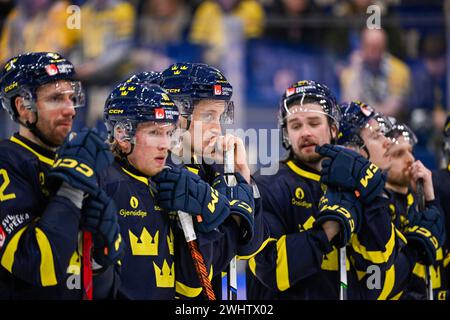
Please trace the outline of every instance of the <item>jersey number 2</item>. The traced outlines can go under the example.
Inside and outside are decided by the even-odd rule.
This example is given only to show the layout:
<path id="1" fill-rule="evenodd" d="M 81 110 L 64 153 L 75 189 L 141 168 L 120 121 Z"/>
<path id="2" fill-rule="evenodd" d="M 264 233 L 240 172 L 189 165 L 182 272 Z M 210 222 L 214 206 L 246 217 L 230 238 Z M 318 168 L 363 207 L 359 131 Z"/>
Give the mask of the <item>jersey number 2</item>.
<path id="1" fill-rule="evenodd" d="M 3 178 L 3 183 L 1 183 L 0 188 L 0 201 L 4 201 L 12 199 L 15 199 L 16 197 L 15 193 L 5 194 L 5 191 L 10 182 L 10 180 L 6 170 L 4 169 L 0 169 L 0 174 Z"/>

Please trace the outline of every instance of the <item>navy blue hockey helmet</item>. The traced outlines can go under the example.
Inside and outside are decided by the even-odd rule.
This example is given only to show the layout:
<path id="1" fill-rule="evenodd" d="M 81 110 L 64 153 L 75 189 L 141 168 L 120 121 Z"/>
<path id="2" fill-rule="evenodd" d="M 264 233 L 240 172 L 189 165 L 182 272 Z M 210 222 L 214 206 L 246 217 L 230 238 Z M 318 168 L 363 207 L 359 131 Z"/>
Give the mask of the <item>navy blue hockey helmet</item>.
<path id="1" fill-rule="evenodd" d="M 234 106 L 231 100 L 233 89 L 231 85 L 222 73 L 218 69 L 202 63 L 175 63 L 162 72 L 162 81 L 161 85 L 171 96 L 175 101 L 180 109 L 181 115 L 187 118 L 191 115 L 194 109 L 196 101 L 207 99 L 216 100 L 221 100 L 226 101 L 225 110 L 221 117 L 220 123 L 233 123 L 233 116 Z"/>
<path id="2" fill-rule="evenodd" d="M 7 61 L 0 74 L 0 97 L 3 108 L 7 110 L 13 120 L 18 122 L 18 114 L 15 105 L 14 99 L 18 96 L 24 97 L 27 102 L 27 106 L 32 110 L 36 112 L 36 108 L 35 103 L 37 98 L 36 91 L 40 86 L 59 80 L 66 80 L 71 81 L 73 92 L 74 107 L 79 107 L 84 105 L 84 97 L 80 82 L 75 80 L 75 71 L 72 63 L 57 53 L 51 52 L 33 52 L 19 55 Z"/>
<path id="3" fill-rule="evenodd" d="M 123 129 L 124 134 L 123 138 L 134 143 L 135 134 L 139 123 L 146 122 L 155 122 L 176 125 L 179 115 L 178 108 L 166 92 L 160 86 L 156 84 L 134 83 L 125 81 L 113 89 L 105 103 L 104 112 L 104 119 L 108 132 L 108 138 L 110 142 L 114 142 L 114 136 L 115 130 L 119 127 Z"/>
<path id="4" fill-rule="evenodd" d="M 385 135 L 392 129 L 392 125 L 387 117 L 380 113 L 376 113 L 372 107 L 360 101 L 351 101 L 353 102 L 340 104 L 339 106 L 341 110 L 342 117 L 340 123 L 338 138 L 338 144 L 343 145 L 352 145 L 360 147 L 366 145 L 360 135 L 361 130 L 366 127 L 370 128 L 369 123 L 370 119 L 375 119 L 379 126 L 381 134 Z"/>
<path id="5" fill-rule="evenodd" d="M 339 128 L 340 112 L 335 97 L 326 85 L 310 80 L 302 80 L 293 84 L 288 88 L 287 88 L 282 97 L 279 108 L 278 123 L 281 130 L 281 137 L 283 146 L 287 149 L 290 149 L 290 144 L 284 131 L 286 129 L 287 117 L 298 112 L 318 112 L 328 116 L 330 126 L 333 125 Z M 312 110 L 303 106 L 310 103 L 317 104 L 322 107 L 322 111 Z"/>
<path id="6" fill-rule="evenodd" d="M 416 135 L 415 134 L 406 124 L 402 123 L 398 123 L 396 119 L 393 117 L 388 117 L 389 120 L 392 125 L 392 126 L 385 135 L 395 144 L 398 144 L 400 138 L 403 138 L 405 142 L 407 142 L 413 147 L 417 144 L 418 140 Z"/>
<path id="7" fill-rule="evenodd" d="M 150 71 L 144 71 L 146 72 L 142 72 L 135 74 L 134 74 L 124 81 L 123 82 L 143 83 L 146 84 L 156 84 L 160 85 L 162 80 L 162 75 L 160 72 Z"/>

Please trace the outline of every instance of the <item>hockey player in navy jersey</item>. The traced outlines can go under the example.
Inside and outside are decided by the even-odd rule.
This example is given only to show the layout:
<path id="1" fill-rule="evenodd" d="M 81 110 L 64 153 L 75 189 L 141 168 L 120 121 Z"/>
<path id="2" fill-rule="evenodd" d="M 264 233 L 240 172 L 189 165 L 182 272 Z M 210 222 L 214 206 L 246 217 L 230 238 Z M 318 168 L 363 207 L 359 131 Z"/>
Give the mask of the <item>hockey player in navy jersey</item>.
<path id="1" fill-rule="evenodd" d="M 334 96 L 326 86 L 313 81 L 299 81 L 287 89 L 280 102 L 279 121 L 283 145 L 289 152 L 288 159 L 281 161 L 278 173 L 274 175 L 257 175 L 256 179 L 261 195 L 264 219 L 270 228 L 270 241 L 254 258 L 250 259 L 247 272 L 247 295 L 249 299 L 339 299 L 338 247 L 346 244 L 357 230 L 360 218 L 361 205 L 353 194 L 340 192 L 326 187 L 320 183 L 321 155 L 315 152 L 315 146 L 332 143 L 336 140 L 339 128 L 340 113 Z M 349 298 L 357 298 L 356 292 L 351 286 L 357 284 L 355 272 L 349 272 Z M 326 188 L 326 202 L 320 202 Z"/>
<path id="2" fill-rule="evenodd" d="M 450 114 L 449 112 L 443 131 L 443 144 L 442 146 L 444 158 L 444 168 L 433 171 L 433 184 L 436 197 L 440 204 L 445 216 L 446 243 L 444 246 L 444 257 L 443 261 L 444 271 L 442 277 L 442 281 L 445 282 L 445 288 L 450 289 L 450 239 L 449 241 L 450 233 L 450 156 Z M 437 299 L 450 299 L 449 292 L 447 291 L 436 294 Z"/>
<path id="3" fill-rule="evenodd" d="M 256 189 L 254 197 L 252 187 L 257 187 L 252 183 L 245 148 L 241 139 L 232 135 L 223 135 L 223 125 L 232 123 L 233 117 L 232 86 L 219 70 L 205 64 L 197 63 L 176 63 L 163 71 L 162 85 L 175 101 L 180 108 L 181 115 L 179 126 L 182 132 L 182 143 L 179 149 L 173 151 L 172 160 L 198 176 L 219 192 L 219 206 L 234 194 L 230 203 L 230 217 L 224 215 L 221 219 L 223 222 L 215 232 L 222 233 L 228 239 L 226 249 L 218 249 L 216 253 L 223 256 L 223 263 L 214 265 L 215 274 L 225 271 L 227 264 L 235 254 L 246 260 L 259 249 L 269 233 L 264 229 L 260 213 L 260 202 Z M 223 151 L 232 148 L 236 151 L 234 161 L 237 182 L 237 186 L 232 189 L 227 187 L 224 180 Z M 221 277 L 215 278 L 216 292 L 220 294 Z M 168 209 L 177 209 L 170 205 Z"/>
<path id="4" fill-rule="evenodd" d="M 126 245 L 125 256 L 122 260 L 121 277 L 121 285 L 119 289 L 119 298 L 130 299 L 153 299 L 202 298 L 202 292 L 192 257 L 188 251 L 185 238 L 176 218 L 177 211 L 166 210 L 167 195 L 174 191 L 180 192 L 179 197 L 190 197 L 182 202 L 183 211 L 203 217 L 200 227 L 203 232 L 198 234 L 197 239 L 211 279 L 213 271 L 211 253 L 214 246 L 221 248 L 217 238 L 221 235 L 208 233 L 229 213 L 229 204 L 215 202 L 211 205 L 211 188 L 205 183 L 185 169 L 169 171 L 174 174 L 182 176 L 184 185 L 175 190 L 169 187 L 166 192 L 164 179 L 157 179 L 163 173 L 171 145 L 177 139 L 172 137 L 179 118 L 178 109 L 167 93 L 158 85 L 159 73 L 141 73 L 120 84 L 113 90 L 105 104 L 104 116 L 112 149 L 115 155 L 114 164 L 102 175 L 101 184 L 107 194 L 115 199 L 123 238 Z M 211 215 L 203 210 L 198 209 L 202 206 L 215 206 L 215 215 Z M 229 255 L 225 251 L 216 255 L 217 262 Z M 237 231 L 232 235 L 237 238 Z"/>
<path id="5" fill-rule="evenodd" d="M 389 206 L 391 217 L 394 222 L 395 227 L 402 232 L 405 232 L 408 226 L 408 211 L 418 204 L 418 197 L 414 194 L 411 183 L 417 181 L 421 173 L 428 180 L 426 186 L 432 186 L 431 173 L 419 160 L 415 160 L 413 153 L 413 148 L 417 142 L 417 138 L 414 133 L 407 125 L 400 123 L 396 123 L 396 119 L 390 119 L 393 125 L 387 133 L 387 137 L 392 140 L 392 145 L 390 146 L 388 154 L 390 158 L 391 168 L 390 168 L 386 187 L 391 193 L 391 199 L 392 203 Z M 422 264 L 417 262 L 413 268 L 412 274 L 407 287 L 399 299 L 427 299 L 427 285 L 426 280 L 428 269 Z M 440 247 L 436 256 L 436 263 L 432 266 L 430 266 L 432 283 L 436 298 L 442 295 L 443 288 L 445 288 L 442 277 L 443 273 L 442 264 L 443 260 L 442 247 Z M 433 197 L 434 191 L 431 189 L 426 191 L 429 198 Z"/>
<path id="6" fill-rule="evenodd" d="M 102 269 L 94 273 L 94 298 L 112 298 L 116 275 L 113 264 L 120 256 L 120 243 L 117 223 L 112 213 L 90 207 L 97 199 L 99 191 L 97 181 L 97 174 L 109 165 L 112 158 L 105 143 L 92 131 L 84 130 L 70 141 L 66 138 L 70 131 L 77 107 L 84 105 L 80 82 L 74 80 L 75 72 L 73 65 L 58 53 L 43 52 L 24 54 L 11 58 L 1 70 L 0 79 L 0 97 L 2 106 L 7 110 L 13 120 L 19 124 L 19 132 L 0 143 L 0 299 L 84 299 L 88 290 L 81 278 L 82 273 L 89 272 L 82 263 L 81 250 L 79 243 L 80 228 L 93 232 L 96 249 L 94 258 L 103 263 Z M 96 215 L 93 220 L 86 221 L 84 212 L 88 210 Z M 83 203 L 84 196 L 90 197 Z"/>
<path id="7" fill-rule="evenodd" d="M 409 210 L 408 215 L 408 224 L 402 233 L 392 221 L 389 208 L 391 194 L 385 187 L 386 174 L 393 168 L 389 152 L 392 142 L 385 137 L 391 126 L 390 122 L 386 117 L 376 113 L 370 106 L 358 101 L 341 105 L 342 117 L 338 142 L 347 148 L 329 145 L 317 148 L 318 152 L 329 159 L 324 160 L 322 166 L 321 181 L 330 186 L 335 186 L 345 190 L 353 190 L 364 206 L 359 232 L 350 241 L 350 252 L 353 264 L 358 272 L 359 281 L 364 283 L 369 275 L 368 267 L 375 266 L 381 271 L 382 279 L 378 288 L 374 287 L 365 292 L 367 299 L 398 299 L 408 284 L 415 264 L 419 261 L 427 265 L 433 264 L 436 260 L 438 250 L 444 238 L 441 215 L 438 208 L 434 205 L 432 195 L 428 193 L 430 189 L 429 181 L 426 177 L 426 171 L 423 166 L 417 165 L 415 179 L 424 178 L 427 204 L 425 211 Z M 413 190 L 416 182 L 412 182 Z"/>

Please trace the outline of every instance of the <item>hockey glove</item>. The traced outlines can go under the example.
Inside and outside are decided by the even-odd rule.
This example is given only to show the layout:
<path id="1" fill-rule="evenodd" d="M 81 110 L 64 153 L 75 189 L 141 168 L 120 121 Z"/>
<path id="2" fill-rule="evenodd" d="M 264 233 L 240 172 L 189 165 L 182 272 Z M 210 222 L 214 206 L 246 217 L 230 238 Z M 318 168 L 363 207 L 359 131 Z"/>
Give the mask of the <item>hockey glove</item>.
<path id="1" fill-rule="evenodd" d="M 230 202 L 230 207 L 231 215 L 235 215 L 241 217 L 241 234 L 240 241 L 244 244 L 248 243 L 253 238 L 254 230 L 254 219 L 255 203 L 253 195 L 253 189 L 239 173 L 234 173 L 237 182 L 236 186 L 229 187 L 225 181 L 225 176 L 220 176 L 215 179 L 213 183 L 213 187 L 228 198 Z"/>
<path id="2" fill-rule="evenodd" d="M 436 261 L 436 252 L 443 244 L 445 237 L 445 227 L 442 215 L 438 208 L 433 205 L 428 207 L 427 207 L 425 211 L 419 213 L 412 205 L 409 210 L 408 215 L 409 225 L 404 232 L 409 244 L 418 247 L 419 251 L 425 264 L 430 265 Z"/>
<path id="3" fill-rule="evenodd" d="M 366 204 L 372 202 L 382 191 L 386 181 L 386 177 L 377 166 L 356 152 L 340 146 L 325 144 L 322 146 L 316 146 L 316 152 L 331 159 L 324 159 L 322 163 L 321 182 L 330 186 L 340 187 L 350 191 L 358 191 L 361 201 Z"/>
<path id="4" fill-rule="evenodd" d="M 54 164 L 48 175 L 48 181 L 49 185 L 52 189 L 56 190 L 63 180 L 74 188 L 96 196 L 98 190 L 97 173 L 103 170 L 112 163 L 113 157 L 107 145 L 101 139 L 94 130 L 88 129 L 84 129 L 71 140 L 67 138 L 64 144 L 60 147 Z"/>
<path id="5" fill-rule="evenodd" d="M 124 244 L 120 234 L 120 230 L 118 222 L 117 211 L 114 200 L 109 197 L 102 189 L 96 197 L 91 196 L 86 199 L 82 212 L 80 226 L 81 230 L 89 231 L 92 232 L 94 241 L 94 258 L 97 263 L 105 267 L 114 263 L 122 258 L 124 254 Z"/>
<path id="6" fill-rule="evenodd" d="M 319 205 L 319 212 L 316 218 L 315 225 L 320 226 L 327 221 L 332 220 L 338 222 L 340 225 L 340 234 L 339 238 L 336 237 L 332 240 L 333 244 L 340 248 L 346 245 L 350 239 L 352 234 L 358 232 L 361 221 L 362 211 L 362 205 L 360 202 L 352 192 L 344 191 L 338 191 L 332 187 L 328 187 L 325 193 L 320 200 Z"/>
<path id="7" fill-rule="evenodd" d="M 207 232 L 211 231 L 220 225 L 230 214 L 230 206 L 227 198 L 196 175 L 184 168 L 178 168 L 174 168 L 166 169 L 161 172 L 152 178 L 156 185 L 157 194 L 156 199 L 161 207 L 170 211 L 176 211 L 180 210 L 188 213 L 192 215 L 199 215 L 203 218 L 201 222 L 197 221 L 197 229 L 203 232 Z"/>

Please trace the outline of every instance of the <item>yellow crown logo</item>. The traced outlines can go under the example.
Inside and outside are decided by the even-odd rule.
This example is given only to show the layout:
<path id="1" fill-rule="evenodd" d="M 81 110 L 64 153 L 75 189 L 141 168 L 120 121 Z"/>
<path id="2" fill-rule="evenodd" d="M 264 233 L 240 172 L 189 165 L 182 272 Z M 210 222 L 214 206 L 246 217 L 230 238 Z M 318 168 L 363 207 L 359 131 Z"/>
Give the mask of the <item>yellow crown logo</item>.
<path id="1" fill-rule="evenodd" d="M 186 66 L 181 66 L 180 70 L 181 69 L 182 70 L 186 70 L 189 68 Z"/>
<path id="2" fill-rule="evenodd" d="M 139 238 L 136 236 L 129 229 L 129 235 L 130 243 L 133 255 L 140 256 L 158 256 L 159 231 L 156 232 L 153 238 L 144 226 L 141 234 Z"/>
<path id="3" fill-rule="evenodd" d="M 129 87 L 128 88 L 129 91 L 133 91 L 137 88 L 135 86 L 131 86 Z"/>
<path id="4" fill-rule="evenodd" d="M 179 70 L 175 70 L 174 73 L 174 75 L 178 75 L 182 72 Z"/>
<path id="5" fill-rule="evenodd" d="M 163 265 L 161 270 L 155 262 L 153 262 L 154 270 L 155 272 L 156 286 L 162 288 L 169 288 L 174 287 L 175 281 L 175 276 L 174 265 L 173 261 L 170 269 L 166 259 L 164 259 Z"/>
<path id="6" fill-rule="evenodd" d="M 122 91 L 121 94 L 121 96 L 126 96 L 128 93 L 128 91 Z"/>
<path id="7" fill-rule="evenodd" d="M 173 245 L 174 238 L 173 233 L 171 228 L 170 227 L 169 234 L 167 237 L 167 242 L 169 250 L 170 255 L 174 255 L 174 243 Z"/>
<path id="8" fill-rule="evenodd" d="M 178 69 L 177 65 L 173 65 L 175 66 L 172 66 L 171 70 L 177 70 Z"/>
<path id="9" fill-rule="evenodd" d="M 16 68 L 15 67 L 14 63 L 19 59 L 15 58 L 14 58 L 5 65 L 5 70 L 8 71 L 12 68 Z"/>

